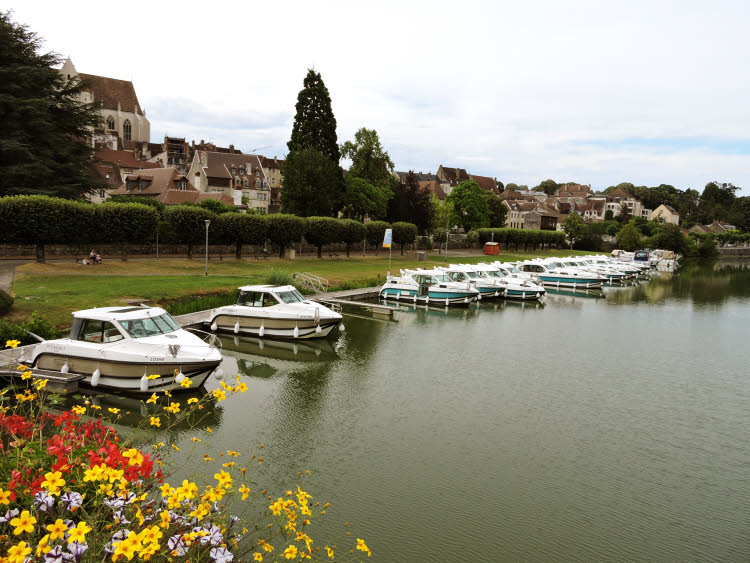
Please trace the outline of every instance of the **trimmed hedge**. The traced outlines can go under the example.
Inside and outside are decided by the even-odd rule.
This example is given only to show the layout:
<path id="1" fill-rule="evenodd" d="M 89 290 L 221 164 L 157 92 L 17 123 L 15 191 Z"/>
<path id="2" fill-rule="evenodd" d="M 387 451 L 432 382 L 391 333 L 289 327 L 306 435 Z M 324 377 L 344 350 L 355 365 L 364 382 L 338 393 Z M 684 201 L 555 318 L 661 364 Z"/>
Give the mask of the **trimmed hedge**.
<path id="1" fill-rule="evenodd" d="M 205 221 L 210 220 L 214 226 L 216 223 L 217 215 L 198 206 L 189 206 L 177 205 L 168 207 L 165 211 L 165 219 L 171 231 L 171 235 L 175 238 L 174 242 L 180 243 L 188 245 L 188 258 L 192 260 L 193 248 L 193 244 L 205 242 L 206 232 Z M 209 229 L 209 236 L 212 234 Z"/>
<path id="2" fill-rule="evenodd" d="M 479 241 L 482 245 L 493 240 L 494 233 L 494 242 L 498 242 L 502 246 L 504 243 L 506 250 L 512 243 L 517 250 L 522 243 L 526 251 L 529 245 L 535 250 L 539 244 L 544 249 L 546 244 L 548 249 L 553 245 L 559 246 L 565 244 L 565 233 L 557 231 L 504 228 L 483 228 L 477 230 Z"/>
<path id="3" fill-rule="evenodd" d="M 235 244 L 236 248 L 236 258 L 241 260 L 243 244 L 254 244 L 259 245 L 264 244 L 267 238 L 268 225 L 263 215 L 236 213 L 223 213 L 217 217 L 217 230 L 222 241 L 229 244 Z"/>
<path id="4" fill-rule="evenodd" d="M 103 203 L 93 207 L 93 219 L 97 234 L 95 242 L 114 243 L 122 243 L 122 259 L 127 261 L 127 251 L 128 243 L 137 243 L 150 242 L 154 240 L 159 222 L 159 214 L 156 208 L 138 203 Z"/>
<path id="5" fill-rule="evenodd" d="M 371 222 L 365 223 L 367 243 L 374 246 L 377 254 L 377 251 L 382 245 L 386 229 L 392 227 L 387 222 L 381 221 L 369 221 Z"/>
<path id="6" fill-rule="evenodd" d="M 367 230 L 364 223 L 350 219 L 341 220 L 342 230 L 342 240 L 346 245 L 346 254 L 348 258 L 350 254 L 351 245 L 366 241 Z"/>
<path id="7" fill-rule="evenodd" d="M 305 231 L 305 220 L 298 216 L 287 214 L 276 214 L 264 216 L 268 230 L 267 234 L 269 241 L 280 246 L 280 257 L 283 258 L 286 247 L 290 244 L 300 241 Z"/>
<path id="8" fill-rule="evenodd" d="M 322 249 L 323 245 L 342 242 L 343 238 L 343 228 L 340 220 L 329 217 L 317 217 L 313 216 L 305 219 L 305 238 L 308 243 L 317 247 L 318 258 L 322 258 Z"/>
<path id="9" fill-rule="evenodd" d="M 393 234 L 393 243 L 400 245 L 401 255 L 404 255 L 404 245 L 414 243 L 416 239 L 418 231 L 417 226 L 411 223 L 403 222 L 396 222 L 392 224 Z"/>

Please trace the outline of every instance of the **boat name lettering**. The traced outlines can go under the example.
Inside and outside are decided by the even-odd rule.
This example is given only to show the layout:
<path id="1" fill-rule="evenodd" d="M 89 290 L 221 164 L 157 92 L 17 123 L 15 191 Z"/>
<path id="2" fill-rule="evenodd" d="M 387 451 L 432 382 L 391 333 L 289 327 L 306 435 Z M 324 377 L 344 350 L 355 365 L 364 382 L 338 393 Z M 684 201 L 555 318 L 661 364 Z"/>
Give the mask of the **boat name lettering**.
<path id="1" fill-rule="evenodd" d="M 149 361 L 153 362 L 157 362 L 164 361 L 165 359 L 165 357 L 148 357 Z"/>
<path id="2" fill-rule="evenodd" d="M 52 350 L 60 351 L 64 351 L 64 347 L 61 345 L 49 345 L 49 348 Z"/>

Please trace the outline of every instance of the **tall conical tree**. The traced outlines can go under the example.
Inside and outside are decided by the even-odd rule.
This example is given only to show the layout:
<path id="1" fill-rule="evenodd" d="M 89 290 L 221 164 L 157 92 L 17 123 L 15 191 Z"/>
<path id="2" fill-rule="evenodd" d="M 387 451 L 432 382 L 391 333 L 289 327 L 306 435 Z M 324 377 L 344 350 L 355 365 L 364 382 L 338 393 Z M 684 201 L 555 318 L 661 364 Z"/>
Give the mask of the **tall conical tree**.
<path id="1" fill-rule="evenodd" d="M 340 159 L 340 150 L 337 142 L 336 125 L 336 120 L 333 114 L 329 92 L 322 79 L 320 73 L 310 69 L 303 83 L 304 87 L 298 94 L 295 119 L 292 134 L 288 146 L 290 152 L 296 152 L 311 148 L 338 164 Z"/>
<path id="2" fill-rule="evenodd" d="M 61 63 L 61 58 L 53 53 L 40 54 L 42 40 L 25 26 L 12 22 L 9 12 L 0 12 L 0 113 L 0 196 L 19 194 L 39 194 L 70 198 L 78 198 L 97 187 L 86 173 L 91 163 L 92 150 L 85 140 L 89 135 L 89 129 L 101 122 L 97 104 L 79 103 L 79 95 L 86 85 L 77 80 L 68 80 L 52 67 Z"/>

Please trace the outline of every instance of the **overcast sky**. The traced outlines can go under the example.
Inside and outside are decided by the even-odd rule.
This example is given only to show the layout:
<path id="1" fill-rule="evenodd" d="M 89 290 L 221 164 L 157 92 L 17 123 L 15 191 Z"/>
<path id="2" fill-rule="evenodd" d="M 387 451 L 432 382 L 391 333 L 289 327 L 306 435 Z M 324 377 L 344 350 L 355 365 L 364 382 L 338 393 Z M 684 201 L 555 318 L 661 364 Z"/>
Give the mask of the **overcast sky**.
<path id="1" fill-rule="evenodd" d="M 288 2 L 284 1 L 111 3 L 9 0 L 4 7 L 46 39 L 46 47 L 72 59 L 79 72 L 132 80 L 150 121 L 152 141 L 170 135 L 240 147 L 243 151 L 284 156 L 292 127 L 296 97 L 308 68 L 319 70 L 330 92 L 341 143 L 362 126 L 376 129 L 398 170 L 435 171 L 440 164 L 466 168 L 469 172 L 532 186 L 546 178 L 580 181 L 598 189 L 624 181 L 653 186 L 663 183 L 700 189 L 714 179 L 750 188 L 750 55 L 746 34 L 750 16 L 750 2 L 693 1 L 556 2 L 411 2 Z"/>

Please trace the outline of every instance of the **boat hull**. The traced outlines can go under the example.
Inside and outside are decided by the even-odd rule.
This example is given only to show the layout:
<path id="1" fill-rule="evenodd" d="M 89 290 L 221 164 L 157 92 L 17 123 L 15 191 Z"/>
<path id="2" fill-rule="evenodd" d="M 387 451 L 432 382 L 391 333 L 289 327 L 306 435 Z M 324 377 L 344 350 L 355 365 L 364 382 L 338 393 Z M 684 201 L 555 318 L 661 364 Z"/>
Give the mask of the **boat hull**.
<path id="1" fill-rule="evenodd" d="M 503 295 L 504 298 L 510 300 L 537 300 L 541 298 L 546 292 L 545 290 L 537 291 L 526 291 L 519 289 L 506 289 Z"/>
<path id="2" fill-rule="evenodd" d="M 602 287 L 602 280 L 591 278 L 590 279 L 584 278 L 579 279 L 566 277 L 551 276 L 539 275 L 540 278 L 545 286 L 558 287 L 565 287 L 585 289 L 596 289 Z"/>
<path id="3" fill-rule="evenodd" d="M 213 318 L 211 322 L 216 324 L 216 330 L 222 332 L 254 336 L 260 336 L 261 327 L 263 327 L 263 337 L 285 339 L 302 339 L 325 338 L 341 323 L 343 319 L 321 319 L 319 323 L 312 319 L 277 319 L 230 315 L 220 315 Z M 296 326 L 298 334 L 295 338 L 294 332 Z M 320 325 L 320 331 L 317 330 Z"/>
<path id="4" fill-rule="evenodd" d="M 433 306 L 437 307 L 452 306 L 466 306 L 477 300 L 477 294 L 466 294 L 448 293 L 442 292 L 439 294 L 431 292 L 429 296 L 417 296 L 415 291 L 412 295 L 403 296 L 400 294 L 386 293 L 383 289 L 380 294 L 381 298 L 392 301 L 400 301 Z"/>
<path id="5" fill-rule="evenodd" d="M 174 361 L 141 363 L 111 360 L 97 360 L 89 358 L 47 353 L 41 353 L 34 361 L 33 367 L 59 372 L 67 362 L 69 373 L 76 373 L 85 375 L 84 383 L 93 386 L 92 377 L 97 368 L 100 374 L 96 388 L 122 390 L 150 393 L 163 390 L 177 390 L 182 388 L 175 375 L 181 371 L 183 375 L 192 381 L 191 388 L 200 387 L 215 369 L 221 364 L 221 360 L 196 360 L 179 363 Z M 160 377 L 146 380 L 146 391 L 141 388 L 143 375 L 159 375 Z"/>

